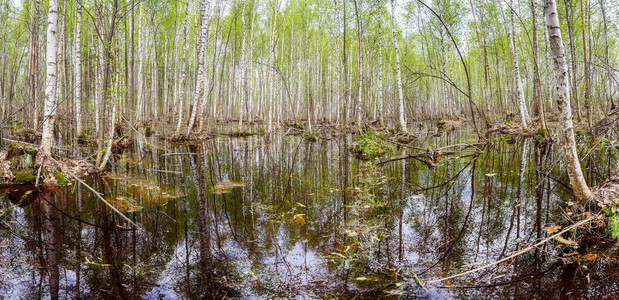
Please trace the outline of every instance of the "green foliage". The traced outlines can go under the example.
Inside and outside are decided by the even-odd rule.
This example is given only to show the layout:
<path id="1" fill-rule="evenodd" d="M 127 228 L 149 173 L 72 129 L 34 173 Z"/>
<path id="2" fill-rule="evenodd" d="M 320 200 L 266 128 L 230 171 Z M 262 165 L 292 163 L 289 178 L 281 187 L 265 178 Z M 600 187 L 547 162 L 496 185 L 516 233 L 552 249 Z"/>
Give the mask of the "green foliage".
<path id="1" fill-rule="evenodd" d="M 619 215 L 617 215 L 617 208 L 616 206 L 609 209 L 605 209 L 604 211 L 608 217 L 609 219 L 608 226 L 609 232 L 611 239 L 615 240 L 619 235 Z"/>
<path id="2" fill-rule="evenodd" d="M 353 151 L 356 157 L 363 160 L 369 160 L 385 155 L 385 154 L 394 150 L 393 146 L 389 145 L 383 140 L 376 136 L 370 133 L 368 133 L 357 137 L 355 144 L 353 146 Z"/>
<path id="3" fill-rule="evenodd" d="M 29 172 L 25 171 L 18 171 L 14 172 L 15 179 L 14 180 L 15 183 L 24 184 L 29 184 L 35 182 L 36 178 L 37 177 L 33 174 Z"/>

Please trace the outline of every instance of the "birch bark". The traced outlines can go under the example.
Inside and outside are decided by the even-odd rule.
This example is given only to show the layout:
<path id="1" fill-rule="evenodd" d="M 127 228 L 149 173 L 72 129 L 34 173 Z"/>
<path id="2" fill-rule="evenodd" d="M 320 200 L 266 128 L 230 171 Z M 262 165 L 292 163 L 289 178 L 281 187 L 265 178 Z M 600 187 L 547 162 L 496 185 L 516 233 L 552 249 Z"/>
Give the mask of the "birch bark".
<path id="1" fill-rule="evenodd" d="M 401 75 L 400 60 L 399 53 L 399 49 L 397 41 L 397 37 L 395 23 L 395 7 L 394 0 L 391 0 L 392 12 L 392 30 L 394 43 L 395 53 L 396 67 L 396 71 L 398 94 L 398 109 L 399 125 L 401 130 L 407 132 L 407 125 L 405 119 L 404 112 L 403 93 Z"/>
<path id="2" fill-rule="evenodd" d="M 46 77 L 44 115 L 41 145 L 41 150 L 44 155 L 51 156 L 52 145 L 54 141 L 53 130 L 56 112 L 57 101 L 55 92 L 57 72 L 56 59 L 57 61 L 57 33 L 58 11 L 58 0 L 49 0 L 49 8 L 47 34 L 46 65 L 47 63 Z"/>
<path id="3" fill-rule="evenodd" d="M 76 124 L 76 135 L 79 136 L 83 134 L 82 123 L 81 100 L 81 38 L 82 16 L 82 3 L 78 0 L 76 4 L 76 19 L 75 45 L 74 52 L 74 74 L 75 78 L 74 97 L 75 104 Z"/>
<path id="4" fill-rule="evenodd" d="M 501 1 L 499 1 L 501 12 L 505 21 L 506 31 L 507 31 L 510 48 L 512 53 L 513 65 L 512 65 L 514 81 L 516 86 L 516 96 L 519 109 L 520 117 L 522 125 L 524 129 L 528 129 L 527 119 L 528 113 L 524 96 L 524 91 L 523 86 L 520 75 L 519 64 L 518 52 L 516 48 L 515 37 L 514 23 L 514 19 L 513 12 L 510 13 L 511 19 L 510 25 L 508 25 L 507 20 L 504 13 L 503 5 Z"/>
<path id="5" fill-rule="evenodd" d="M 567 67 L 565 51 L 563 43 L 555 0 L 544 0 L 545 21 L 549 36 L 549 40 L 554 63 L 555 74 L 557 83 L 557 105 L 560 113 L 558 130 L 561 144 L 565 159 L 569 179 L 577 201 L 582 203 L 594 197 L 588 186 L 584 178 L 578 157 L 573 128 L 572 115 L 569 97 L 569 88 Z"/>
<path id="6" fill-rule="evenodd" d="M 186 133 L 188 137 L 194 126 L 199 109 L 200 100 L 204 92 L 205 72 L 206 68 L 204 58 L 205 46 L 205 42 L 208 34 L 207 9 L 208 4 L 208 0 L 201 0 L 201 18 L 200 35 L 198 43 L 198 54 L 196 59 L 198 67 L 197 80 L 196 88 L 193 103 L 193 107 L 190 118 Z"/>

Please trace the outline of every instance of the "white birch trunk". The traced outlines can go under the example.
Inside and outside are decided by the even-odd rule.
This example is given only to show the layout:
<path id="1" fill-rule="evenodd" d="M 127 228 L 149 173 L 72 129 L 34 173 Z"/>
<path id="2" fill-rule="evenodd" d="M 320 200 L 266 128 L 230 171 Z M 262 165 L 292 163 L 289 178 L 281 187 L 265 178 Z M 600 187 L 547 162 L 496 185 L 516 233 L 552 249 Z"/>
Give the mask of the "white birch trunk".
<path id="1" fill-rule="evenodd" d="M 403 95 L 401 75 L 400 60 L 399 53 L 399 49 L 397 41 L 397 37 L 395 23 L 395 9 L 394 0 L 391 0 L 392 12 L 392 27 L 394 46 L 395 50 L 396 70 L 398 94 L 398 103 L 399 121 L 400 129 L 403 131 L 407 131 L 407 125 L 405 120 L 404 111 Z"/>
<path id="2" fill-rule="evenodd" d="M 240 94 L 239 109 L 239 129 L 241 129 L 243 125 L 244 109 L 245 103 L 247 96 L 247 87 L 246 64 L 246 46 L 247 32 L 245 16 L 246 2 L 243 2 L 243 6 L 241 16 L 243 32 L 241 52 L 241 64 L 240 66 L 241 70 L 241 74 L 242 90 Z"/>
<path id="3" fill-rule="evenodd" d="M 186 133 L 188 137 L 189 136 L 194 125 L 196 120 L 197 115 L 200 110 L 199 104 L 202 97 L 204 91 L 205 71 L 206 68 L 204 58 L 205 48 L 205 43 L 208 33 L 207 10 L 208 4 L 208 0 L 201 0 L 201 18 L 200 35 L 198 43 L 198 49 L 197 62 L 198 68 L 196 89 L 193 102 L 192 111 Z"/>
<path id="4" fill-rule="evenodd" d="M 74 59 L 74 72 L 75 80 L 74 99 L 75 103 L 76 125 L 76 135 L 79 136 L 83 134 L 82 123 L 81 100 L 81 36 L 82 6 L 81 8 L 82 3 L 78 0 L 76 4 L 77 8 L 76 17 L 77 17 L 76 24 L 75 40 Z"/>
<path id="5" fill-rule="evenodd" d="M 179 85 L 179 89 L 178 93 L 180 93 L 178 104 L 178 117 L 176 129 L 175 133 L 176 135 L 180 134 L 182 121 L 183 112 L 183 108 L 185 100 L 186 95 L 185 94 L 186 86 L 186 82 L 187 72 L 185 72 L 186 66 L 186 55 L 187 33 L 187 26 L 189 18 L 188 13 L 189 2 L 187 0 L 185 10 L 185 18 L 183 26 L 183 42 L 181 50 L 182 51 L 181 74 L 181 79 Z"/>
<path id="6" fill-rule="evenodd" d="M 136 117 L 136 121 L 140 121 L 143 117 L 144 103 L 144 80 L 143 76 L 144 52 L 144 38 L 145 34 L 143 33 L 144 21 L 143 17 L 145 8 L 143 4 L 140 10 L 139 20 L 140 24 L 138 28 L 138 51 L 137 62 L 136 64 L 138 69 L 137 72 L 137 100 Z"/>
<path id="7" fill-rule="evenodd" d="M 46 77 L 44 114 L 43 127 L 41 145 L 41 150 L 44 155 L 51 156 L 52 146 L 54 141 L 53 130 L 57 105 L 57 101 L 55 91 L 57 72 L 56 60 L 57 58 L 57 33 L 58 11 L 58 0 L 49 0 L 49 8 L 47 34 L 46 65 L 47 63 Z"/>
<path id="8" fill-rule="evenodd" d="M 279 5 L 279 1 L 275 1 L 274 6 L 274 19 L 272 25 L 271 31 L 270 46 L 270 59 L 269 57 L 270 65 L 270 71 L 269 94 L 269 100 L 268 123 L 268 132 L 271 132 L 272 130 L 274 103 L 275 103 L 274 96 L 275 94 L 273 90 L 274 89 L 275 73 L 275 59 L 276 43 L 275 45 L 276 37 L 276 28 L 278 11 Z"/>
<path id="9" fill-rule="evenodd" d="M 253 122 L 253 107 L 254 81 L 253 58 L 253 31 L 255 16 L 256 8 L 255 10 L 256 0 L 254 0 L 252 4 L 252 17 L 250 21 L 249 45 L 249 73 L 250 79 L 249 77 L 248 98 L 247 100 L 248 104 L 248 122 Z"/>
<path id="10" fill-rule="evenodd" d="M 505 21 L 505 25 L 512 54 L 513 64 L 513 74 L 514 80 L 516 87 L 516 96 L 520 114 L 521 122 L 524 129 L 528 129 L 527 120 L 528 113 L 524 96 L 523 86 L 520 75 L 518 53 L 516 47 L 515 41 L 514 18 L 513 13 L 510 13 L 511 17 L 511 25 L 508 25 L 504 12 L 502 1 L 499 1 L 501 12 Z"/>
<path id="11" fill-rule="evenodd" d="M 377 102 L 379 102 L 375 105 L 374 112 L 373 116 L 375 120 L 378 117 L 382 122 L 383 108 L 383 75 L 382 56 L 383 58 L 382 51 L 383 47 L 382 34 L 382 23 L 383 19 L 381 10 L 380 12 L 379 10 L 378 39 L 379 46 L 378 53 L 378 71 L 377 69 L 378 75 L 378 97 Z M 380 116 L 377 116 L 377 110 L 380 111 Z"/>
<path id="12" fill-rule="evenodd" d="M 575 197 L 578 202 L 582 203 L 594 197 L 588 186 L 584 178 L 578 157 L 573 128 L 572 114 L 570 102 L 568 76 L 565 51 L 563 43 L 555 0 L 545 0 L 544 14 L 554 63 L 555 73 L 557 83 L 556 87 L 557 93 L 557 104 L 559 111 L 559 120 L 558 133 L 565 159 L 566 167 Z"/>

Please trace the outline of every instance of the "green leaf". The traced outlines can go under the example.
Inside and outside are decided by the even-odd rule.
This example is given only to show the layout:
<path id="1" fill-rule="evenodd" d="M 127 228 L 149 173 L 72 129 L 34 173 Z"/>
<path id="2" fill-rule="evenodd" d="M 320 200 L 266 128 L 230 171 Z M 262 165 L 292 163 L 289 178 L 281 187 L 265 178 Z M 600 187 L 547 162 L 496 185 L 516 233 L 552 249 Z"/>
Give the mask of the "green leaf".
<path id="1" fill-rule="evenodd" d="M 611 216 L 609 222 L 608 227 L 610 232 L 611 238 L 613 240 L 617 238 L 618 235 L 619 237 L 619 216 L 615 215 Z"/>

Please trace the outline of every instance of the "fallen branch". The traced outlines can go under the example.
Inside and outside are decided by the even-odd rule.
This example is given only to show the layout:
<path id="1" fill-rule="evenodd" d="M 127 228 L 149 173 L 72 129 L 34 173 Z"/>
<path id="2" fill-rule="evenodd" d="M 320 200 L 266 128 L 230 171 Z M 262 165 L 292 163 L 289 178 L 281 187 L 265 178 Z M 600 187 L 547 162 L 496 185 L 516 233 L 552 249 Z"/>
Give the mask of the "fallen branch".
<path id="1" fill-rule="evenodd" d="M 140 227 L 111 204 L 101 196 L 102 195 L 93 188 L 87 184 L 76 175 L 62 165 L 62 164 L 52 157 L 47 156 L 46 159 L 50 159 L 53 162 L 64 172 L 72 177 L 84 186 L 95 194 L 102 202 L 128 222 L 133 225 L 135 229 L 140 229 Z"/>
<path id="2" fill-rule="evenodd" d="M 466 151 L 443 151 L 437 150 L 439 151 L 431 151 L 420 153 L 413 153 L 403 156 L 383 161 L 376 163 L 378 165 L 386 164 L 387 163 L 402 160 L 413 158 L 425 157 L 434 160 L 439 157 L 452 155 L 463 154 L 468 152 Z M 472 152 L 475 153 L 480 153 L 479 149 Z"/>
<path id="3" fill-rule="evenodd" d="M 480 271 L 499 264 L 509 260 L 526 253 L 560 236 L 565 233 L 593 220 L 599 216 L 595 215 L 586 219 L 567 227 L 560 232 L 546 238 L 537 243 L 516 252 L 511 255 L 506 257 L 502 259 L 478 268 L 463 272 L 458 274 L 443 278 L 434 280 L 426 281 L 425 284 L 429 284 L 436 283 L 460 277 Z"/>
<path id="4" fill-rule="evenodd" d="M 168 153 L 160 155 L 161 157 L 170 156 L 178 156 L 191 155 L 195 155 L 198 153 Z"/>
<path id="5" fill-rule="evenodd" d="M 39 148 L 39 145 L 23 141 L 6 138 L 3 137 L 2 139 L 8 142 L 22 144 L 36 148 Z M 54 149 L 66 151 L 71 151 L 71 149 L 63 148 L 57 146 L 53 146 Z"/>

